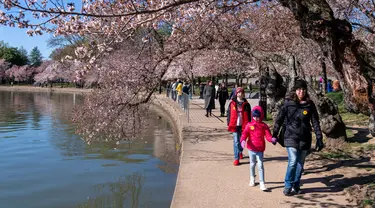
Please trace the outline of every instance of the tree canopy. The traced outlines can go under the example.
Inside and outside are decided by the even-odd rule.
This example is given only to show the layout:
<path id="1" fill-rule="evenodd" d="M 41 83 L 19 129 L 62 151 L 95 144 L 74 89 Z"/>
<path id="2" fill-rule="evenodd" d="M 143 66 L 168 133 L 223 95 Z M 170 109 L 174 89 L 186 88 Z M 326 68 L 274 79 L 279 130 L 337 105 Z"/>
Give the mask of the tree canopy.
<path id="1" fill-rule="evenodd" d="M 347 107 L 353 112 L 367 112 L 372 93 L 372 83 L 375 79 L 374 30 L 374 2 L 367 0 L 358 1 L 310 0 L 284 0 L 272 1 L 244 0 L 226 1 L 204 0 L 172 0 L 120 1 L 84 1 L 80 7 L 76 8 L 74 2 L 63 5 L 57 0 L 28 0 L 24 2 L 5 0 L 0 1 L 4 8 L 0 10 L 0 24 L 28 29 L 28 35 L 37 35 L 48 31 L 56 35 L 79 35 L 88 39 L 88 43 L 75 48 L 76 59 L 88 64 L 77 73 L 83 75 L 90 71 L 97 71 L 100 76 L 99 83 L 101 88 L 86 100 L 92 103 L 84 111 L 92 114 L 78 113 L 77 122 L 82 124 L 81 132 L 86 134 L 92 140 L 102 133 L 107 133 L 118 139 L 124 138 L 132 133 L 131 128 L 123 128 L 138 124 L 136 119 L 125 119 L 126 116 L 138 115 L 138 106 L 148 102 L 152 97 L 153 90 L 168 73 L 181 71 L 192 73 L 220 73 L 224 70 L 248 70 L 266 65 L 283 70 L 286 74 L 291 73 L 285 66 L 290 55 L 298 58 L 297 65 L 304 69 L 302 76 L 308 73 L 318 75 L 322 65 L 325 65 L 335 73 L 343 85 Z M 101 99 L 106 93 L 110 95 L 123 92 L 121 100 L 109 96 L 106 101 Z M 120 134 L 115 134 L 111 127 L 119 129 Z M 147 83 L 149 87 L 143 87 L 135 83 Z M 105 117 L 106 121 L 99 119 L 99 113 Z M 110 75 L 99 74 L 105 71 Z M 17 9 L 19 15 L 13 15 Z M 217 57 L 214 60 L 207 57 Z"/>
<path id="2" fill-rule="evenodd" d="M 29 57 L 29 61 L 31 66 L 40 66 L 42 62 L 42 58 L 43 58 L 41 53 L 37 46 L 35 46 L 30 52 Z"/>
<path id="3" fill-rule="evenodd" d="M 20 66 L 25 65 L 28 63 L 28 60 L 24 53 L 25 53 L 24 49 L 21 48 L 21 50 L 15 47 L 11 47 L 7 44 L 3 42 L 0 42 L 0 59 L 4 59 L 7 62 L 11 63 L 11 64 Z"/>

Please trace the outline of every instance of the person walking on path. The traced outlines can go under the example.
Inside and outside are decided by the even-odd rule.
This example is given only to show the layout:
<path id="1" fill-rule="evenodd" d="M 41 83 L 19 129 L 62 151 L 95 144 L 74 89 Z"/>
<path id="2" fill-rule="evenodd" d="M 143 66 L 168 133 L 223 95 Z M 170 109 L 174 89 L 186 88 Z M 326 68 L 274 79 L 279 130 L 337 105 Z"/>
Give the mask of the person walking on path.
<path id="1" fill-rule="evenodd" d="M 283 191 L 284 195 L 289 196 L 296 194 L 300 194 L 301 178 L 303 171 L 305 159 L 309 150 L 311 149 L 312 138 L 311 131 L 311 121 L 314 128 L 316 136 L 316 150 L 319 151 L 324 147 L 322 140 L 322 134 L 319 122 L 319 116 L 315 104 L 311 101 L 307 92 L 307 83 L 303 80 L 296 80 L 293 90 L 289 98 L 286 98 L 285 102 L 280 111 L 275 121 L 273 133 L 273 137 L 278 137 L 279 131 L 282 132 L 277 140 L 282 140 L 281 144 L 286 147 L 288 155 L 288 162 L 285 179 L 285 186 Z M 281 127 L 286 129 L 280 131 L 281 128 Z"/>
<path id="2" fill-rule="evenodd" d="M 264 117 L 264 112 L 260 106 L 255 106 L 251 114 L 253 120 L 247 124 L 242 134 L 241 139 L 241 146 L 243 149 L 246 145 L 247 150 L 248 148 L 250 163 L 250 179 L 249 186 L 255 186 L 255 164 L 258 163 L 259 181 L 261 191 L 266 191 L 267 189 L 265 185 L 263 160 L 265 148 L 265 137 L 268 142 L 272 142 L 275 145 L 277 141 L 275 137 L 272 137 L 269 127 L 262 121 Z"/>
<path id="3" fill-rule="evenodd" d="M 181 82 L 179 82 L 176 88 L 177 96 L 178 103 L 179 103 L 181 107 L 182 105 L 182 97 L 183 93 L 182 89 L 183 87 L 183 83 Z"/>
<path id="4" fill-rule="evenodd" d="M 200 92 L 200 96 L 199 99 L 204 99 L 203 94 L 204 90 L 204 86 L 203 83 L 200 83 L 199 88 Z"/>
<path id="5" fill-rule="evenodd" d="M 184 82 L 182 89 L 183 94 L 182 97 L 182 101 L 183 109 L 186 110 L 188 105 L 189 93 L 190 93 L 189 90 L 189 84 L 186 82 Z"/>
<path id="6" fill-rule="evenodd" d="M 172 85 L 172 98 L 175 102 L 177 98 L 177 94 L 176 90 L 178 83 L 179 85 L 179 81 L 177 78 L 176 83 L 175 81 Z"/>
<path id="7" fill-rule="evenodd" d="M 206 86 L 204 88 L 203 94 L 205 102 L 206 115 L 205 115 L 206 117 L 211 116 L 212 116 L 212 111 L 215 100 L 215 89 L 213 85 L 212 86 L 212 81 L 208 81 Z"/>
<path id="8" fill-rule="evenodd" d="M 230 101 L 227 112 L 227 121 L 228 131 L 233 133 L 234 156 L 234 166 L 239 166 L 239 159 L 243 159 L 243 152 L 242 154 L 243 149 L 241 146 L 240 140 L 243 129 L 251 119 L 251 106 L 244 97 L 244 92 L 243 88 L 239 87 L 236 90 L 236 96 Z"/>
<path id="9" fill-rule="evenodd" d="M 224 117 L 225 113 L 225 107 L 226 101 L 228 98 L 229 97 L 227 88 L 226 88 L 224 83 L 222 83 L 219 88 L 216 95 L 216 99 L 219 99 L 220 107 L 221 117 Z"/>
<path id="10" fill-rule="evenodd" d="M 249 97 L 247 98 L 251 99 L 252 89 L 252 82 L 250 82 L 248 87 L 249 89 Z"/>
<path id="11" fill-rule="evenodd" d="M 236 95 L 236 90 L 238 86 L 237 85 L 236 83 L 233 88 L 232 87 L 231 92 L 229 98 L 231 101 Z"/>
<path id="12" fill-rule="evenodd" d="M 166 96 L 169 97 L 170 97 L 171 91 L 171 86 L 172 88 L 171 82 L 168 81 L 166 87 Z"/>

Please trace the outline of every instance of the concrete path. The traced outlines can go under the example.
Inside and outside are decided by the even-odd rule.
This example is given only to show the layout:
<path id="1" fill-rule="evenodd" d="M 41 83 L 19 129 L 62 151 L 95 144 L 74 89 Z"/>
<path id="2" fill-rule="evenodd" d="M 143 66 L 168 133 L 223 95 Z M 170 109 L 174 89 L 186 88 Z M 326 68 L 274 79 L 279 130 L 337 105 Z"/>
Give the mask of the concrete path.
<path id="1" fill-rule="evenodd" d="M 347 202 L 343 192 L 338 190 L 333 187 L 326 187 L 322 181 L 331 179 L 325 177 L 324 173 L 310 173 L 303 176 L 303 189 L 306 193 L 302 195 L 287 197 L 282 194 L 283 186 L 283 181 L 285 174 L 287 162 L 287 155 L 285 149 L 278 145 L 277 146 L 267 143 L 265 154 L 265 172 L 266 184 L 270 192 L 264 192 L 259 189 L 259 184 L 254 187 L 249 187 L 249 161 L 247 157 L 248 153 L 244 151 L 246 157 L 241 162 L 241 166 L 233 166 L 233 143 L 231 134 L 227 130 L 225 117 L 217 117 L 220 115 L 218 102 L 216 108 L 213 112 L 214 116 L 209 118 L 205 117 L 204 103 L 201 99 L 194 98 L 190 105 L 190 123 L 184 122 L 182 148 L 179 172 L 174 195 L 171 207 L 176 208 L 221 207 L 225 208 L 236 207 L 331 207 L 356 207 Z M 177 104 L 167 98 L 163 97 L 164 101 L 172 105 L 176 108 Z M 250 100 L 252 106 L 257 105 L 258 100 Z M 307 160 L 305 168 L 311 168 Z"/>

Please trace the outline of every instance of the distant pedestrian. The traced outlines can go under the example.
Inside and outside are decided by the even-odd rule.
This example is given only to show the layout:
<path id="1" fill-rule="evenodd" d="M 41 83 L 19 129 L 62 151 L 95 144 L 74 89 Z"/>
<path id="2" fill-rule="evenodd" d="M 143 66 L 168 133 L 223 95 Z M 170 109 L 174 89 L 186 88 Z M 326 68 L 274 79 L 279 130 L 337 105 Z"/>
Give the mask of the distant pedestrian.
<path id="1" fill-rule="evenodd" d="M 188 106 L 189 94 L 189 84 L 186 82 L 184 82 L 182 89 L 183 94 L 182 97 L 183 109 L 186 110 Z"/>
<path id="2" fill-rule="evenodd" d="M 218 99 L 220 104 L 220 109 L 221 115 L 219 116 L 223 117 L 225 114 L 225 107 L 226 101 L 229 97 L 227 88 L 226 88 L 224 83 L 222 83 L 219 88 L 216 95 L 216 99 Z"/>
<path id="3" fill-rule="evenodd" d="M 166 87 L 166 96 L 169 97 L 170 97 L 171 91 L 171 86 L 172 88 L 171 82 L 168 81 Z"/>
<path id="4" fill-rule="evenodd" d="M 247 98 L 251 99 L 252 89 L 252 83 L 251 81 L 248 87 L 249 89 L 249 97 Z"/>
<path id="5" fill-rule="evenodd" d="M 193 85 L 191 82 L 189 85 L 188 83 L 189 93 L 189 98 L 192 99 L 193 91 Z"/>
<path id="6" fill-rule="evenodd" d="M 176 83 L 175 81 L 172 85 L 172 98 L 175 102 L 177 98 L 177 94 L 176 89 L 179 83 L 179 81 L 177 78 Z"/>
<path id="7" fill-rule="evenodd" d="M 238 84 L 235 84 L 231 91 L 231 93 L 229 97 L 230 101 L 231 100 L 236 96 L 236 90 L 238 86 L 236 85 Z"/>
<path id="8" fill-rule="evenodd" d="M 183 95 L 182 97 L 183 93 L 182 89 L 183 87 L 183 83 L 179 82 L 177 85 L 176 90 L 178 103 L 182 106 L 182 99 Z"/>
<path id="9" fill-rule="evenodd" d="M 212 81 L 208 81 L 206 86 L 204 88 L 203 94 L 205 101 L 206 117 L 211 116 L 212 116 L 212 111 L 215 100 L 215 95 L 216 95 L 214 86 L 212 85 Z"/>
<path id="10" fill-rule="evenodd" d="M 203 95 L 204 89 L 204 84 L 202 83 L 199 85 L 200 95 L 199 99 L 204 99 Z"/>
<path id="11" fill-rule="evenodd" d="M 236 90 L 236 96 L 230 101 L 227 112 L 227 121 L 228 131 L 233 133 L 234 158 L 234 166 L 238 166 L 240 164 L 239 159 L 243 159 L 243 152 L 242 154 L 243 149 L 241 146 L 240 141 L 241 135 L 243 130 L 251 118 L 251 106 L 244 97 L 244 92 L 243 88 L 239 87 Z"/>
<path id="12" fill-rule="evenodd" d="M 258 166 L 259 178 L 260 190 L 266 191 L 267 189 L 265 185 L 263 160 L 265 148 L 266 147 L 265 142 L 265 138 L 268 142 L 272 142 L 275 146 L 277 139 L 273 137 L 268 126 L 263 122 L 264 114 L 263 109 L 259 106 L 255 106 L 251 114 L 252 118 L 251 122 L 247 123 L 246 127 L 245 127 L 241 137 L 241 148 L 247 147 L 249 153 L 250 167 L 250 181 L 249 186 L 255 186 L 255 164 L 259 165 Z"/>

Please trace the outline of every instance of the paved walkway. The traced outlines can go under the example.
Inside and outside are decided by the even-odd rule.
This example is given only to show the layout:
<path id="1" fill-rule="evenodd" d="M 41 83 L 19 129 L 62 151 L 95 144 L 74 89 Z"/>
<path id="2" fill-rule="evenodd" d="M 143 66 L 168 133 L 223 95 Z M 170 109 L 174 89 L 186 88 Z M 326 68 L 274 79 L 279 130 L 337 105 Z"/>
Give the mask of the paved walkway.
<path id="1" fill-rule="evenodd" d="M 270 192 L 263 192 L 259 189 L 259 185 L 252 187 L 248 187 L 249 179 L 249 161 L 247 157 L 241 161 L 241 165 L 237 167 L 233 166 L 233 147 L 232 136 L 226 129 L 226 118 L 220 117 L 219 104 L 216 102 L 216 108 L 213 112 L 214 116 L 209 118 L 205 117 L 205 113 L 203 100 L 195 98 L 191 101 L 190 110 L 190 122 L 184 124 L 181 160 L 175 191 L 171 207 L 176 208 L 185 207 L 189 208 L 208 207 L 221 207 L 225 208 L 236 207 L 326 207 L 356 207 L 346 202 L 343 191 L 338 191 L 333 187 L 326 187 L 322 181 L 331 179 L 326 179 L 324 173 L 311 173 L 303 176 L 303 188 L 306 193 L 298 196 L 287 197 L 282 194 L 283 186 L 283 179 L 285 174 L 287 162 L 287 155 L 284 148 L 267 143 L 265 154 L 265 172 L 266 184 Z M 259 100 L 250 100 L 252 106 L 256 105 Z M 170 101 L 171 105 L 178 105 Z M 307 161 L 307 169 L 309 166 L 309 161 Z M 249 154 L 244 150 L 246 156 Z"/>

